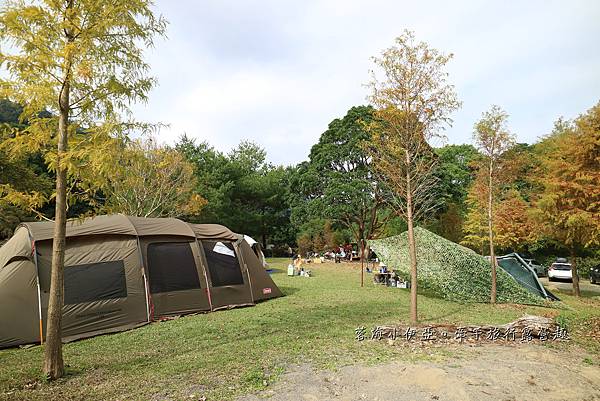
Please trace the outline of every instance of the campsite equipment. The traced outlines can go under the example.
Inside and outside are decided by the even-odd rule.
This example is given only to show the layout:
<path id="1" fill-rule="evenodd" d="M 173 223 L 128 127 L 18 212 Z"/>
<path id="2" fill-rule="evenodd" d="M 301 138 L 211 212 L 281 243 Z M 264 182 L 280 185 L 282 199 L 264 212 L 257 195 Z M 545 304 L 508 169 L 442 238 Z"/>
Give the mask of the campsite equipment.
<path id="1" fill-rule="evenodd" d="M 165 317 L 249 305 L 282 295 L 244 238 L 223 226 L 214 224 L 189 224 L 175 218 L 143 218 L 120 215 L 107 215 L 81 220 L 72 220 L 67 223 L 64 280 L 64 301 L 62 325 L 63 342 L 105 333 L 127 330 Z M 53 230 L 54 222 L 21 223 L 13 236 L 0 250 L 0 348 L 43 341 L 49 296 Z"/>

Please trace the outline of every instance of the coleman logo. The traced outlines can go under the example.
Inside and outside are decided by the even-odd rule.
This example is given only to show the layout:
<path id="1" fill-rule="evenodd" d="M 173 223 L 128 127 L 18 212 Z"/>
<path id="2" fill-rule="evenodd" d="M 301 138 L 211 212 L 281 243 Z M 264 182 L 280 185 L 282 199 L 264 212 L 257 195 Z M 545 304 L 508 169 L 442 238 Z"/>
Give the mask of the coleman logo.
<path id="1" fill-rule="evenodd" d="M 269 294 L 273 291 L 272 290 L 271 288 L 263 288 L 262 292 L 264 293 L 262 294 Z"/>

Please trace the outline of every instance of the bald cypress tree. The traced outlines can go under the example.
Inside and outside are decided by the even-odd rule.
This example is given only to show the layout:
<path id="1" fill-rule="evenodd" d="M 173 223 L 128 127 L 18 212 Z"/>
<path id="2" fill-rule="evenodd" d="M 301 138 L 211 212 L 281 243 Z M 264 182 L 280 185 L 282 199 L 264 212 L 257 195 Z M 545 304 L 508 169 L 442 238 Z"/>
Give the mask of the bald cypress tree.
<path id="1" fill-rule="evenodd" d="M 124 134 L 136 126 L 135 122 L 125 120 L 132 102 L 145 100 L 155 81 L 148 76 L 149 66 L 143 59 L 143 47 L 152 46 L 155 35 L 164 35 L 167 21 L 154 15 L 151 9 L 152 1 L 146 0 L 47 0 L 39 1 L 9 0 L 4 3 L 0 16 L 0 28 L 4 45 L 0 57 L 0 64 L 9 72 L 0 82 L 0 95 L 24 106 L 20 119 L 30 122 L 26 129 L 14 132 L 8 145 L 14 154 L 35 150 L 42 151 L 49 168 L 55 172 L 55 229 L 53 239 L 51 282 L 47 320 L 44 371 L 48 379 L 56 379 L 64 374 L 61 340 L 61 320 L 64 297 L 63 291 L 66 220 L 70 183 L 86 174 L 93 180 L 96 168 L 104 168 L 105 148 L 113 143 L 107 139 L 113 135 Z"/>

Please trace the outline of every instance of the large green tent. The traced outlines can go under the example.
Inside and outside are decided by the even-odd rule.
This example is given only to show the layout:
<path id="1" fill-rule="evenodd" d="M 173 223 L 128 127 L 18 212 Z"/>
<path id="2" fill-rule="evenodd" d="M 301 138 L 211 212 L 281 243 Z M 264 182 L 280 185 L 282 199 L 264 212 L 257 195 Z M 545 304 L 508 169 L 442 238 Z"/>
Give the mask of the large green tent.
<path id="1" fill-rule="evenodd" d="M 66 236 L 64 300 L 62 328 L 63 341 L 67 341 L 103 333 L 126 330 L 164 317 L 254 304 L 259 301 L 282 295 L 243 236 L 234 233 L 225 227 L 214 224 L 190 224 L 174 218 L 142 218 L 119 215 L 110 215 L 68 222 Z M 33 222 L 20 225 L 10 240 L 0 248 L 0 348 L 42 341 L 45 330 L 49 293 L 54 222 Z"/>

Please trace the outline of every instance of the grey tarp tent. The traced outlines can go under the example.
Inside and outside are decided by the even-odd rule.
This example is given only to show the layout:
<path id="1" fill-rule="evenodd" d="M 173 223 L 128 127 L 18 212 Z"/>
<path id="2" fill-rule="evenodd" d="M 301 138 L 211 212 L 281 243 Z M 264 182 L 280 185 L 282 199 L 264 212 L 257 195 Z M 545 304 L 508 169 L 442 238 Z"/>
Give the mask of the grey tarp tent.
<path id="1" fill-rule="evenodd" d="M 522 286 L 532 293 L 542 297 L 556 301 L 560 300 L 542 285 L 536 273 L 520 255 L 516 253 L 512 253 L 507 255 L 496 257 L 497 263 L 502 269 L 508 273 Z"/>
<path id="2" fill-rule="evenodd" d="M 235 234 L 225 227 L 214 224 L 189 224 L 174 218 L 140 218 L 121 215 L 108 215 L 68 222 L 65 261 L 65 297 L 63 311 L 63 340 L 68 341 L 103 333 L 121 331 L 169 316 L 247 305 L 282 295 L 242 235 Z M 21 223 L 13 236 L 0 250 L 0 348 L 42 341 L 45 328 L 50 282 L 53 222 Z"/>

